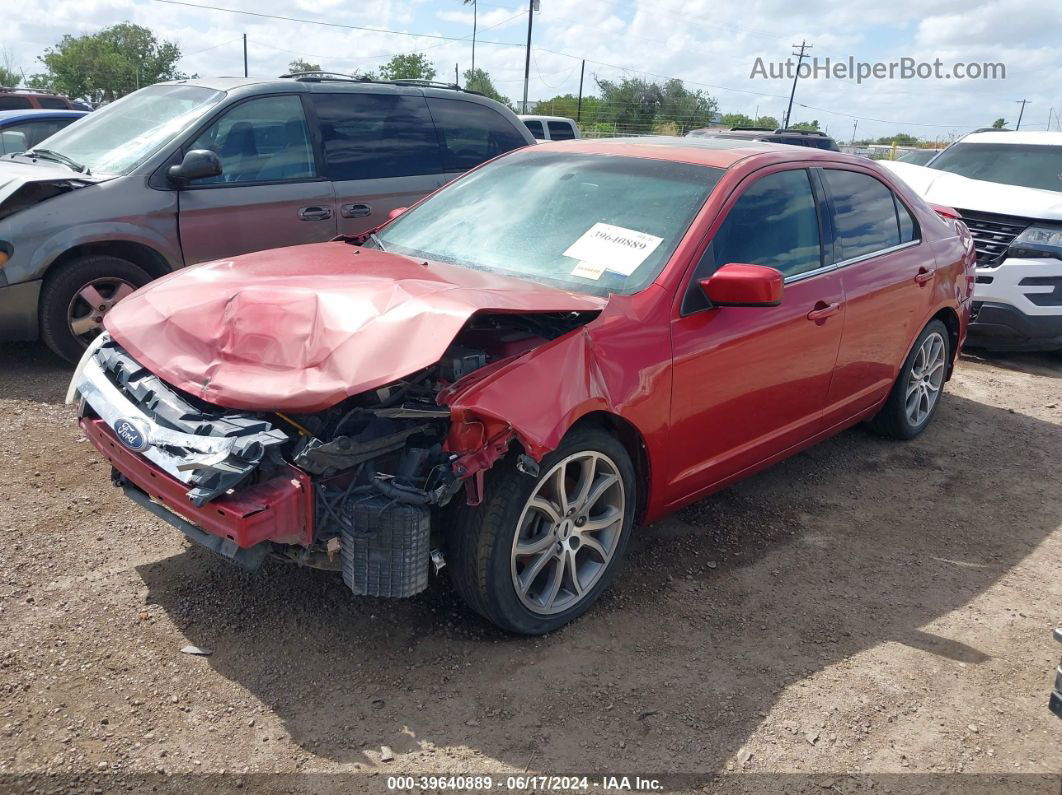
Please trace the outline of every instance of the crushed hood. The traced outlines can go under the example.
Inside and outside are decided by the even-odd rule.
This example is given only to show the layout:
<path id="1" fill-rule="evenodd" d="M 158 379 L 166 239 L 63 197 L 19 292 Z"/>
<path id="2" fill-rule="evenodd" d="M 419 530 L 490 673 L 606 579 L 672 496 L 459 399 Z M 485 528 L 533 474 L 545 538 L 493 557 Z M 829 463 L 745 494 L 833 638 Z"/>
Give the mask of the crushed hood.
<path id="1" fill-rule="evenodd" d="M 59 163 L 41 160 L 34 161 L 22 156 L 0 158 L 0 220 L 21 210 L 66 192 L 113 178 L 113 175 L 84 175 Z"/>
<path id="2" fill-rule="evenodd" d="M 972 179 L 941 170 L 906 163 L 882 161 L 879 164 L 890 170 L 903 180 L 926 201 L 959 209 L 1055 221 L 1062 221 L 1062 193 L 1053 191 Z"/>
<path id="3" fill-rule="evenodd" d="M 346 397 L 376 388 L 437 362 L 470 317 L 477 312 L 547 312 L 602 310 L 606 300 L 507 277 L 334 242 L 270 250 L 191 267 L 153 282 L 121 302 L 106 316 L 106 330 L 140 363 L 172 385 L 220 406 L 249 410 L 311 412 L 328 408 Z"/>

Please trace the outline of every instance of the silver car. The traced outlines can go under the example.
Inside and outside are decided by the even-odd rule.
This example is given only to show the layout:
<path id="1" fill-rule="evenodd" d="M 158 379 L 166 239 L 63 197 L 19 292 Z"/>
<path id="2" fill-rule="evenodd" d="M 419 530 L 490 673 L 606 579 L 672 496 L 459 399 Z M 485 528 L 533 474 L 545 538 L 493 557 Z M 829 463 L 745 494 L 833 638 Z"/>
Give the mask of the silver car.
<path id="1" fill-rule="evenodd" d="M 534 142 L 530 132 L 507 107 L 471 91 L 416 81 L 371 81 L 314 74 L 263 81 L 233 78 L 168 82 L 144 88 L 88 116 L 23 153 L 0 157 L 0 341 L 42 339 L 58 354 L 73 361 L 99 332 L 106 311 L 136 288 L 181 266 L 253 251 L 361 234 L 386 220 L 391 210 L 407 205 L 489 158 Z"/>

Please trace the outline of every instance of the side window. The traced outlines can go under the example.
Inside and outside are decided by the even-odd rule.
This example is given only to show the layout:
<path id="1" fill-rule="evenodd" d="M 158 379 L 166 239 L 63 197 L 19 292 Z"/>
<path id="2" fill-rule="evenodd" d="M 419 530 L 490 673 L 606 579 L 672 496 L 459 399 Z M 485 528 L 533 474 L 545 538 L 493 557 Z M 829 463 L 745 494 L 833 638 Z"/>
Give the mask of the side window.
<path id="1" fill-rule="evenodd" d="M 68 121 L 49 120 L 26 122 L 13 125 L 5 129 L 24 134 L 28 147 L 33 147 L 67 125 Z"/>
<path id="2" fill-rule="evenodd" d="M 299 97 L 287 95 L 249 100 L 236 106 L 226 113 L 186 148 L 213 150 L 222 161 L 221 176 L 196 180 L 193 184 L 242 183 L 308 179 L 317 176 L 303 108 Z"/>
<path id="3" fill-rule="evenodd" d="M 778 172 L 761 178 L 748 187 L 731 209 L 709 248 L 715 268 L 730 263 L 756 264 L 776 268 L 787 277 L 817 269 L 822 266 L 819 224 L 815 198 L 807 171 L 800 169 Z M 698 267 L 698 277 L 707 276 Z"/>
<path id="4" fill-rule="evenodd" d="M 900 243 L 906 243 L 918 239 L 917 227 L 912 216 L 900 199 L 894 193 L 894 200 L 898 219 Z"/>
<path id="5" fill-rule="evenodd" d="M 506 118 L 491 108 L 477 103 L 459 100 L 429 97 L 427 102 L 438 129 L 443 146 L 443 169 L 448 172 L 464 171 L 500 154 L 526 145 L 526 141 Z"/>
<path id="6" fill-rule="evenodd" d="M 545 134 L 542 122 L 539 120 L 526 120 L 523 122 L 536 140 L 545 140 Z"/>
<path id="7" fill-rule="evenodd" d="M 360 93 L 312 94 L 311 99 L 319 122 L 324 162 L 324 176 L 333 181 L 376 179 L 442 173 L 440 149 L 434 126 L 423 97 L 414 95 Z"/>
<path id="8" fill-rule="evenodd" d="M 66 100 L 58 97 L 47 97 L 43 96 L 38 98 L 39 107 L 46 109 L 69 109 L 70 106 Z"/>
<path id="9" fill-rule="evenodd" d="M 871 176 L 857 172 L 834 169 L 824 169 L 822 173 L 827 184 L 832 200 L 836 238 L 841 250 L 838 256 L 841 261 L 869 254 L 898 245 L 901 241 L 895 201 L 891 190 L 881 182 Z"/>
<path id="10" fill-rule="evenodd" d="M 548 121 L 548 127 L 550 134 L 551 140 L 571 140 L 576 137 L 575 133 L 570 123 L 566 122 Z"/>
<path id="11" fill-rule="evenodd" d="M 32 107 L 28 98 L 20 96 L 8 95 L 0 94 L 0 110 L 24 109 Z"/>

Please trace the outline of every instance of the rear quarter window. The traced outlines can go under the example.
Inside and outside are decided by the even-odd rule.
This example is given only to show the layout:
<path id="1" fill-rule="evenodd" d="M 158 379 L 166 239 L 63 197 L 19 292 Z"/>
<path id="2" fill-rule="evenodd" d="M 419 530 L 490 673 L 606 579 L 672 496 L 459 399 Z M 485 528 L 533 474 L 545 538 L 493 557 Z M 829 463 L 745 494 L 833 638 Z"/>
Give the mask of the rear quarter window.
<path id="1" fill-rule="evenodd" d="M 0 95 L 0 110 L 6 110 L 27 109 L 32 107 L 30 100 L 28 98 L 20 96 L 8 96 Z"/>
<path id="2" fill-rule="evenodd" d="M 524 123 L 535 139 L 540 140 L 545 140 L 545 134 L 542 122 L 538 120 L 525 120 Z"/>
<path id="3" fill-rule="evenodd" d="M 838 259 L 843 261 L 871 254 L 900 244 L 900 228 L 897 213 L 897 202 L 890 188 L 875 178 L 863 173 L 836 169 L 824 169 L 822 173 L 830 193 L 837 242 L 842 250 Z"/>
<path id="4" fill-rule="evenodd" d="M 564 122 L 548 121 L 548 127 L 551 140 L 574 140 L 576 136 L 571 124 Z"/>
<path id="5" fill-rule="evenodd" d="M 38 101 L 39 107 L 47 109 L 69 109 L 69 104 L 65 99 L 56 97 L 38 97 Z"/>
<path id="6" fill-rule="evenodd" d="M 507 118 L 488 106 L 463 100 L 429 97 L 427 102 L 439 134 L 443 149 L 443 169 L 448 172 L 456 172 L 468 170 L 487 160 L 509 151 L 526 145 L 526 140 Z"/>

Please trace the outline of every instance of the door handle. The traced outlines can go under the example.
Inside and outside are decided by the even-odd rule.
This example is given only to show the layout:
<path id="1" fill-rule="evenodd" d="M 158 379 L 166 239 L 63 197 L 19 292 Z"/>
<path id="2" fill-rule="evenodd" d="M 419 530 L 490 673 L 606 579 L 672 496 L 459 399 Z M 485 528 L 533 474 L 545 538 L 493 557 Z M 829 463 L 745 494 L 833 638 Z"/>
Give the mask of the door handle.
<path id="1" fill-rule="evenodd" d="M 918 272 L 914 279 L 915 282 L 920 285 L 924 285 L 933 279 L 935 275 L 935 271 L 928 270 L 924 267 L 920 267 Z"/>
<path id="2" fill-rule="evenodd" d="M 311 221 L 326 220 L 332 217 L 333 212 L 331 208 L 322 206 L 311 206 L 298 209 L 298 215 L 302 220 Z"/>
<path id="3" fill-rule="evenodd" d="M 369 216 L 372 212 L 371 206 L 367 204 L 355 203 L 342 205 L 340 211 L 342 217 L 347 218 L 357 218 Z"/>
<path id="4" fill-rule="evenodd" d="M 838 302 L 828 304 L 822 301 L 818 301 L 812 310 L 808 312 L 807 319 L 816 322 L 823 322 L 829 317 L 840 311 L 841 304 Z"/>

